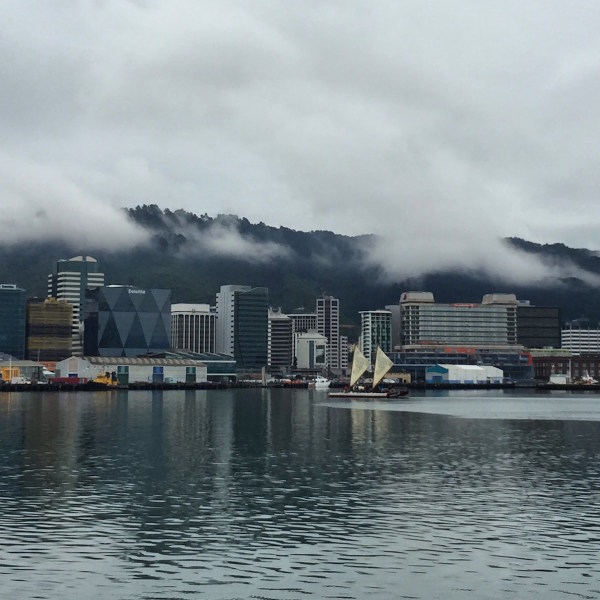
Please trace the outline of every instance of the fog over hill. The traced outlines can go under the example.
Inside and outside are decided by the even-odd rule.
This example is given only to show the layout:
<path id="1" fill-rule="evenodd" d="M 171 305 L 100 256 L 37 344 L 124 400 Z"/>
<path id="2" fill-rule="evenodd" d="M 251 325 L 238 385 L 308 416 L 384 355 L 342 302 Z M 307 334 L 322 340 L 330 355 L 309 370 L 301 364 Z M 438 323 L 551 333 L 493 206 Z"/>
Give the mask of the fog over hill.
<path id="1" fill-rule="evenodd" d="M 359 311 L 378 308 L 397 303 L 401 293 L 408 290 L 431 290 L 438 302 L 479 302 L 486 292 L 514 292 L 518 298 L 539 306 L 559 306 L 564 321 L 585 318 L 595 323 L 600 317 L 600 258 L 596 251 L 570 248 L 562 244 L 539 245 L 515 237 L 499 241 L 506 250 L 498 259 L 497 269 L 488 256 L 485 262 L 464 257 L 451 268 L 419 270 L 406 255 L 377 235 L 345 236 L 326 231 L 305 232 L 253 222 L 233 215 L 201 216 L 182 210 L 162 210 L 153 204 L 126 210 L 125 224 L 118 232 L 130 230 L 133 236 L 120 242 L 112 239 L 112 231 L 98 231 L 98 235 L 69 241 L 54 235 L 21 241 L 7 240 L 0 246 L 0 282 L 15 283 L 27 289 L 30 295 L 46 295 L 46 277 L 56 260 L 80 254 L 92 255 L 100 261 L 108 284 L 131 284 L 143 287 L 163 287 L 173 289 L 173 302 L 202 302 L 214 304 L 216 292 L 221 284 L 243 284 L 269 287 L 271 304 L 289 312 L 301 306 L 313 311 L 316 296 L 325 293 L 341 298 L 342 324 L 356 326 Z M 431 239 L 431 252 L 434 256 L 439 250 Z"/>

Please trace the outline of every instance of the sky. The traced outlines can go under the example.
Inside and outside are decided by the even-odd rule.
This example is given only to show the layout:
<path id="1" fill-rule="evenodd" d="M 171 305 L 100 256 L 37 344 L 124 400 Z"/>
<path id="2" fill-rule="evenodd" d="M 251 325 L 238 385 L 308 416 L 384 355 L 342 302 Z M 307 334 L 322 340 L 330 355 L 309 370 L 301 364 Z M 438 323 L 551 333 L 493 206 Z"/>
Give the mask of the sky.
<path id="1" fill-rule="evenodd" d="M 282 1 L 122 0 L 3 0 L 0 10 L 0 189 L 1 199 L 0 242 L 7 243 L 48 237 L 116 246 L 143 242 L 145 234 L 125 219 L 121 208 L 147 204 L 212 216 L 233 213 L 253 221 L 307 231 L 324 229 L 347 235 L 374 233 L 380 238 L 364 259 L 384 266 L 392 278 L 447 268 L 483 270 L 519 281 L 557 273 L 508 249 L 501 239 L 509 236 L 600 250 L 597 234 L 600 211 L 596 196 L 600 186 L 600 4 L 595 0 L 540 0 L 489 2 L 481 0 L 322 0 Z M 230 238 L 218 239 L 225 251 Z"/>

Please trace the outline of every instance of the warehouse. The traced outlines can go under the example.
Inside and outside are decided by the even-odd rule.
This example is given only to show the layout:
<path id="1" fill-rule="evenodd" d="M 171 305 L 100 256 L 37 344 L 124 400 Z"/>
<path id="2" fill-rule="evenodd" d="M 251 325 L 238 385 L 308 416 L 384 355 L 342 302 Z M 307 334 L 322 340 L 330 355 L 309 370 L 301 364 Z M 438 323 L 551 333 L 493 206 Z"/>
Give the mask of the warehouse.
<path id="1" fill-rule="evenodd" d="M 436 364 L 427 368 L 426 373 L 426 382 L 433 384 L 447 383 L 454 384 L 472 384 L 503 383 L 503 370 L 490 366 L 468 365 Z"/>
<path id="2" fill-rule="evenodd" d="M 189 359 L 156 358 L 136 357 L 95 357 L 71 357 L 56 364 L 56 377 L 74 377 L 86 379 L 93 379 L 100 375 L 107 373 L 115 374 L 120 385 L 126 385 L 132 383 L 186 383 L 191 384 L 207 382 L 207 369 L 205 364 L 197 360 Z"/>

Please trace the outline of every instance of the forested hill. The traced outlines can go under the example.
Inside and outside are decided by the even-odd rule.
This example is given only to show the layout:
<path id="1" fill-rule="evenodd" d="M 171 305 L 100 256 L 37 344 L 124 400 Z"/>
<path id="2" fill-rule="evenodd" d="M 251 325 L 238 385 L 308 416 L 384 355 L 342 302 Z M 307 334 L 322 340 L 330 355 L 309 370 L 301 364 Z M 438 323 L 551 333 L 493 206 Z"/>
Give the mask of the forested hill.
<path id="1" fill-rule="evenodd" d="M 130 249 L 108 251 L 92 247 L 81 248 L 54 242 L 31 243 L 0 247 L 0 283 L 15 283 L 27 289 L 29 295 L 45 296 L 48 275 L 57 259 L 82 254 L 94 256 L 101 264 L 107 284 L 132 284 L 137 286 L 171 288 L 173 302 L 197 302 L 214 304 L 215 294 L 223 283 L 269 287 L 271 305 L 290 311 L 300 307 L 313 311 L 316 296 L 326 293 L 340 298 L 343 324 L 356 326 L 359 318 L 358 311 L 379 308 L 396 303 L 403 291 L 415 289 L 432 291 L 438 302 L 479 302 L 486 292 L 512 292 L 536 305 L 560 307 L 564 321 L 586 317 L 595 324 L 600 317 L 600 291 L 578 279 L 557 281 L 546 287 L 510 286 L 489 276 L 480 277 L 454 272 L 431 274 L 418 279 L 375 284 L 372 271 L 366 272 L 361 260 L 361 247 L 369 242 L 369 236 L 349 237 L 323 231 L 304 232 L 250 223 L 247 219 L 229 215 L 215 217 L 199 216 L 181 210 L 169 211 L 150 205 L 127 210 L 129 217 L 151 233 L 151 243 Z M 509 242 L 524 252 L 538 254 L 547 262 L 568 262 L 600 276 L 600 259 L 593 251 L 570 248 L 560 244 L 539 245 L 512 237 Z"/>

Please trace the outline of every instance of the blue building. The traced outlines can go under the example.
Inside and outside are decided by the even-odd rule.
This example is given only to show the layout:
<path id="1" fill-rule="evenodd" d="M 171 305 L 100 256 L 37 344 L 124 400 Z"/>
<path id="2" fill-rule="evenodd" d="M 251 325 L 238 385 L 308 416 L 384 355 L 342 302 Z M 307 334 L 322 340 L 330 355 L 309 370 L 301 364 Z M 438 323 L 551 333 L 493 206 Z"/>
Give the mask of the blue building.
<path id="1" fill-rule="evenodd" d="M 16 286 L 15 284 L 0 284 L 0 352 L 5 353 L 21 360 L 25 358 L 26 320 L 26 305 L 25 290 Z"/>
<path id="2" fill-rule="evenodd" d="M 86 291 L 84 331 L 84 355 L 89 356 L 123 356 L 134 357 L 145 354 L 159 352 L 170 349 L 171 291 L 164 289 L 142 289 L 129 286 L 108 286 Z"/>

